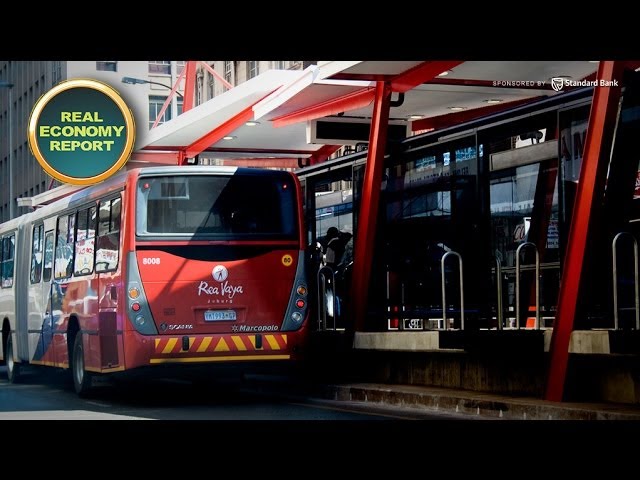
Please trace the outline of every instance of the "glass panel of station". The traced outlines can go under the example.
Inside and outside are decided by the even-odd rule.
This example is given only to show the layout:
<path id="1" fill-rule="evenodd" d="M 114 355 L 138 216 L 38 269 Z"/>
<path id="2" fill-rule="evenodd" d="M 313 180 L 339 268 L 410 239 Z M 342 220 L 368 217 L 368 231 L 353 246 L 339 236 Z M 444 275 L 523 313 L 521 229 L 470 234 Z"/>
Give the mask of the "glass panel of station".
<path id="1" fill-rule="evenodd" d="M 326 286 L 330 291 L 326 313 L 328 319 L 323 317 L 327 327 L 344 328 L 344 320 L 348 318 L 349 298 L 354 251 L 354 204 L 353 171 L 354 167 L 352 162 L 346 162 L 343 166 L 335 168 L 328 172 L 323 172 L 316 174 L 302 175 L 301 180 L 304 191 L 307 232 L 310 251 L 314 251 L 315 246 L 319 244 L 322 250 L 317 256 L 312 255 L 312 260 L 309 271 L 312 278 L 310 280 L 315 293 L 318 269 L 322 266 L 322 256 L 326 251 L 328 241 L 327 236 L 329 229 L 335 228 L 342 234 L 346 234 L 343 253 L 333 269 L 335 276 L 335 285 Z M 337 296 L 335 304 L 332 297 L 334 289 Z"/>
<path id="2" fill-rule="evenodd" d="M 496 276 L 496 259 L 500 260 L 503 313 L 503 328 L 516 327 L 516 279 L 520 290 L 520 328 L 535 327 L 536 283 L 535 259 L 537 250 L 540 264 L 539 281 L 541 327 L 552 327 L 559 290 L 562 256 L 573 206 L 572 200 L 579 174 L 589 109 L 589 98 L 562 109 L 552 108 L 522 118 L 485 126 L 473 133 L 463 134 L 424 145 L 409 141 L 407 151 L 395 155 L 388 161 L 382 187 L 381 208 L 371 286 L 368 325 L 375 325 L 373 329 L 419 329 L 442 328 L 442 256 L 451 250 L 460 254 L 464 268 L 465 329 L 498 328 L 498 280 Z M 460 328 L 460 290 L 457 259 L 448 255 L 444 268 L 447 316 L 450 328 Z M 516 271 L 516 253 L 520 255 L 520 269 Z"/>
<path id="3" fill-rule="evenodd" d="M 519 282 L 520 328 L 534 328 L 536 297 L 535 251 L 540 259 L 539 283 L 541 328 L 553 327 L 563 264 L 581 169 L 592 96 L 584 95 L 514 118 L 480 124 L 477 129 L 447 137 L 428 134 L 405 141 L 403 150 L 395 149 L 385 160 L 367 307 L 366 330 L 380 331 L 442 328 L 441 256 L 452 250 L 462 257 L 464 274 L 465 329 L 498 328 L 498 285 L 496 259 L 501 262 L 502 328 L 516 328 L 516 278 Z M 591 231 L 584 262 L 585 267 L 574 328 L 613 328 L 612 240 L 620 231 L 627 231 L 640 240 L 640 154 L 636 144 L 640 133 L 640 103 L 636 79 L 631 79 L 625 89 L 613 151 L 606 145 L 602 155 L 611 156 L 605 196 L 591 215 L 598 228 Z M 307 222 L 310 244 L 323 236 L 331 225 L 355 234 L 365 165 L 362 157 L 337 162 L 322 173 L 303 175 L 307 206 Z M 631 234 L 619 239 L 617 264 L 619 308 L 621 327 L 632 325 L 634 318 L 634 255 Z M 460 289 L 457 259 L 450 254 L 445 265 L 446 310 L 450 328 L 460 328 Z M 353 239 L 345 257 L 353 260 Z M 521 272 L 516 272 L 516 256 L 519 251 Z M 343 292 L 348 312 L 348 286 Z"/>
<path id="4" fill-rule="evenodd" d="M 477 186 L 479 158 L 483 155 L 477 144 L 475 134 L 447 142 L 410 148 L 406 152 L 394 155 L 388 160 L 383 179 L 379 224 L 370 293 L 368 326 L 377 330 L 396 329 L 407 330 L 443 327 L 442 318 L 441 260 L 449 250 L 461 255 L 465 278 L 479 278 L 485 236 L 481 235 L 481 203 Z M 448 256 L 445 266 L 445 279 L 447 314 L 451 327 L 460 328 L 460 298 L 459 265 L 456 257 Z M 486 296 L 485 282 L 479 282 L 470 289 L 465 288 L 464 296 L 466 317 L 479 317 L 480 300 Z"/>
<path id="5" fill-rule="evenodd" d="M 490 250 L 486 259 L 491 267 L 491 273 L 485 278 L 492 278 L 493 291 L 490 296 L 492 315 L 486 327 L 498 328 L 498 281 L 501 282 L 503 328 L 535 328 L 536 300 L 536 277 L 538 281 L 541 326 L 551 326 L 554 318 L 560 279 L 560 210 L 557 126 L 557 110 L 551 110 L 534 116 L 492 127 L 480 132 L 478 141 L 484 148 L 487 174 L 486 191 L 489 207 L 486 213 L 489 223 Z M 516 291 L 519 291 L 520 316 L 516 315 Z M 539 271 L 536 275 L 536 253 L 539 260 Z M 499 264 L 502 278 L 495 278 Z"/>

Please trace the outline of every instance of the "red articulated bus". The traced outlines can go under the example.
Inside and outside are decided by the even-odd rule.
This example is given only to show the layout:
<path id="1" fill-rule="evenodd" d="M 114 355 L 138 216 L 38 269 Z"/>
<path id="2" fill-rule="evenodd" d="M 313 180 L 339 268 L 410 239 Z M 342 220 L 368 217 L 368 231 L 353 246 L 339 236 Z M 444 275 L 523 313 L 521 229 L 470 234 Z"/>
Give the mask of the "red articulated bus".
<path id="1" fill-rule="evenodd" d="M 218 364 L 246 367 L 257 362 L 271 366 L 290 366 L 302 358 L 308 332 L 308 289 L 305 271 L 305 241 L 301 187 L 292 173 L 268 170 L 196 166 L 192 167 L 154 167 L 130 170 L 0 225 L 1 258 L 0 319 L 2 327 L 1 351 L 11 383 L 17 381 L 23 364 L 37 364 L 71 369 L 76 393 L 83 395 L 91 388 L 93 376 L 176 363 L 186 373 L 193 365 Z"/>

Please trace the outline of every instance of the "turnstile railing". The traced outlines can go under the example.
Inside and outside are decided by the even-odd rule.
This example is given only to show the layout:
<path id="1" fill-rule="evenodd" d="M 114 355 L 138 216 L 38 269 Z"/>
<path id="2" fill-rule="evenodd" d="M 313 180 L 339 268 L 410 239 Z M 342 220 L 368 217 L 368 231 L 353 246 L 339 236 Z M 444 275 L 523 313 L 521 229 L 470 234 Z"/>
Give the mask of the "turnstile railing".
<path id="1" fill-rule="evenodd" d="M 635 326 L 636 330 L 640 330 L 640 290 L 638 276 L 639 278 L 638 253 L 638 243 L 635 237 L 629 232 L 621 232 L 616 235 L 612 241 L 612 269 L 613 291 L 614 326 L 615 331 L 619 329 L 619 315 L 618 286 L 617 257 L 617 244 L 620 238 L 626 236 L 630 236 L 633 242 L 634 254 L 634 279 L 635 301 Z"/>
<path id="2" fill-rule="evenodd" d="M 449 323 L 447 317 L 446 288 L 445 267 L 446 259 L 450 256 L 456 257 L 458 259 L 459 269 L 459 275 L 460 315 L 460 329 L 464 331 L 464 295 L 463 272 L 463 261 L 460 254 L 452 250 L 449 250 L 441 257 L 441 274 L 442 296 L 442 304 L 443 326 L 444 330 L 449 330 Z"/>
<path id="3" fill-rule="evenodd" d="M 318 270 L 317 274 L 318 296 L 318 330 L 336 330 L 337 323 L 336 320 L 338 312 L 338 300 L 336 295 L 335 282 L 335 274 L 332 268 L 327 266 L 321 266 Z M 332 328 L 329 328 L 329 316 L 332 320 Z M 331 312 L 328 310 L 331 305 Z"/>
<path id="4" fill-rule="evenodd" d="M 515 284 L 516 322 L 516 328 L 520 330 L 520 319 L 521 315 L 520 306 L 520 276 L 521 268 L 520 255 L 523 249 L 528 248 L 533 248 L 535 253 L 535 300 L 536 304 L 535 329 L 540 329 L 540 264 L 539 253 L 536 245 L 532 242 L 525 242 L 518 246 L 516 253 Z"/>

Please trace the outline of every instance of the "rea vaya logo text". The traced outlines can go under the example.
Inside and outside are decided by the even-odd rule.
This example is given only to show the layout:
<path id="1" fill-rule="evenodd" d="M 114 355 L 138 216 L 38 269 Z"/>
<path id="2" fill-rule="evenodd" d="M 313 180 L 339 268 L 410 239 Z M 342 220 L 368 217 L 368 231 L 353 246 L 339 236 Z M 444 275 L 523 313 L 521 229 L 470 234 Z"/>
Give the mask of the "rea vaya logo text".
<path id="1" fill-rule="evenodd" d="M 216 265 L 212 271 L 212 277 L 217 282 L 210 285 L 208 281 L 201 281 L 198 287 L 198 296 L 203 295 L 225 297 L 223 298 L 233 299 L 236 294 L 243 294 L 243 285 L 234 285 L 227 281 L 229 273 L 226 267 L 222 265 Z"/>

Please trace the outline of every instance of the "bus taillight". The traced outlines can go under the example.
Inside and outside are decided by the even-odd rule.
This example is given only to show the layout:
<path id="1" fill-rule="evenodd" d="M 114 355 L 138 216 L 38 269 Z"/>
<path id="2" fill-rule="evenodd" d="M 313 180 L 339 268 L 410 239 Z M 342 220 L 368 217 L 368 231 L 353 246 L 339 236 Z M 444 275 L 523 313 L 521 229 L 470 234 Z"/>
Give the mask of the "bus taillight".
<path id="1" fill-rule="evenodd" d="M 135 252 L 129 252 L 127 260 L 127 286 L 126 290 L 130 299 L 134 301 L 129 304 L 130 309 L 127 314 L 130 321 L 138 332 L 145 335 L 157 335 L 157 331 L 144 290 L 140 276 L 135 255 Z"/>
<path id="2" fill-rule="evenodd" d="M 146 320 L 144 316 L 140 315 L 138 315 L 137 317 L 136 315 L 135 321 L 136 325 L 140 327 L 144 326 Z"/>

